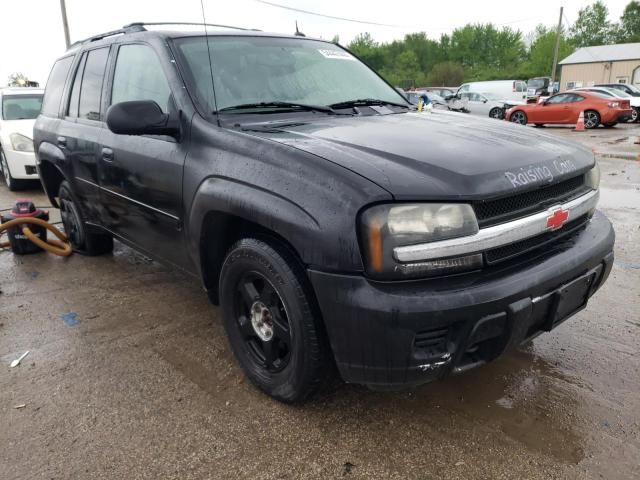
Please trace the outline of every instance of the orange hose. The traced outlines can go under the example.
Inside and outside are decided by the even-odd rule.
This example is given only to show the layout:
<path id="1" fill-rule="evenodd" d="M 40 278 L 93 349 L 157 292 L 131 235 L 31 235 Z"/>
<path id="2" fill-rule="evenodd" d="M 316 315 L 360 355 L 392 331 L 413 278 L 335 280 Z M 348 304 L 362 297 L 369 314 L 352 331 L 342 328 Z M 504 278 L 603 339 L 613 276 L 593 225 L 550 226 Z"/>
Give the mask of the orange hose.
<path id="1" fill-rule="evenodd" d="M 0 233 L 16 225 L 34 224 L 45 228 L 52 232 L 60 240 L 50 239 L 45 242 L 36 236 L 29 227 L 25 226 L 22 229 L 23 234 L 31 241 L 44 250 L 56 255 L 66 257 L 72 254 L 72 248 L 67 239 L 66 235 L 53 225 L 41 219 L 30 217 L 24 217 L 11 220 L 0 225 Z M 7 240 L 0 243 L 0 248 L 7 248 L 10 244 Z"/>

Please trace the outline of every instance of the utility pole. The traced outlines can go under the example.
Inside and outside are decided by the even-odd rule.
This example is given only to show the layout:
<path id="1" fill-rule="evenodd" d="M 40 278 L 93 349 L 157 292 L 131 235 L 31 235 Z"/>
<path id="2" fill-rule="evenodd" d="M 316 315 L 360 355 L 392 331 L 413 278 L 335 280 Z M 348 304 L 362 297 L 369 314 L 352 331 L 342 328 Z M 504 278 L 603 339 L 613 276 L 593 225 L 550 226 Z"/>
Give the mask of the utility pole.
<path id="1" fill-rule="evenodd" d="M 63 27 L 64 31 L 66 48 L 68 49 L 70 46 L 70 37 L 68 24 L 67 17 L 65 0 L 60 0 L 60 6 L 61 10 Z"/>
<path id="2" fill-rule="evenodd" d="M 561 5 L 560 9 L 560 13 L 556 35 L 556 40 L 554 52 L 553 65 L 551 75 L 551 83 L 550 88 L 553 89 L 556 73 L 558 57 L 559 48 L 560 40 L 562 25 L 563 12 L 563 8 Z"/>

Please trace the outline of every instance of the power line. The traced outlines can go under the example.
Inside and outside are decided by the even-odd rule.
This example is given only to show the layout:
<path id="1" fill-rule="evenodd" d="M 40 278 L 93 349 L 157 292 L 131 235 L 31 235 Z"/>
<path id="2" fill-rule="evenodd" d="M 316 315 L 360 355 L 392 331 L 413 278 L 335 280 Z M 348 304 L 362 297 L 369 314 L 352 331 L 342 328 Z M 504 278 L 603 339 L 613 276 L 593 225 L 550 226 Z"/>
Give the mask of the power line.
<path id="1" fill-rule="evenodd" d="M 371 22 L 355 19 L 324 14 L 311 11 L 288 6 L 264 0 L 255 0 L 256 2 L 283 9 L 305 14 L 317 16 L 337 20 L 344 21 L 361 24 L 370 25 L 389 27 L 398 28 L 406 28 L 406 26 L 397 25 L 380 23 L 375 22 Z"/>
<path id="2" fill-rule="evenodd" d="M 362 20 L 351 18 L 336 16 L 288 6 L 266 0 L 254 0 L 255 2 L 274 7 L 287 10 L 314 16 L 336 20 L 367 25 L 387 27 L 403 29 L 419 29 L 422 31 L 445 31 L 454 30 L 458 27 L 425 27 L 425 25 L 409 25 L 389 24 Z M 531 17 L 527 18 L 500 23 L 496 23 L 495 26 L 503 26 L 533 20 L 538 17 Z"/>

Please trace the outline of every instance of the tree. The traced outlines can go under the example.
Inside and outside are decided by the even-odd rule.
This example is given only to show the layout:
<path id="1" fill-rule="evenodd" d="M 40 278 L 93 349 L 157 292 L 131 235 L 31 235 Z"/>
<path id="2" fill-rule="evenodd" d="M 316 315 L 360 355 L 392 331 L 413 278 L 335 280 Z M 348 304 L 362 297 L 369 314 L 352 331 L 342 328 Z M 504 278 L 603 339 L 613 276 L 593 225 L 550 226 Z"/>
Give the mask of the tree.
<path id="1" fill-rule="evenodd" d="M 382 52 L 377 42 L 373 38 L 370 33 L 366 32 L 357 35 L 353 41 L 349 44 L 347 48 L 375 69 L 380 69 L 384 67 Z"/>
<path id="2" fill-rule="evenodd" d="M 618 30 L 617 40 L 621 43 L 625 43 L 640 42 L 640 2 L 636 0 L 632 0 L 625 8 L 623 14 L 620 18 L 620 22 Z"/>
<path id="3" fill-rule="evenodd" d="M 39 86 L 38 82 L 33 81 L 29 79 L 26 75 L 20 72 L 16 72 L 9 75 L 8 80 L 8 86 L 13 87 L 35 87 Z"/>
<path id="4" fill-rule="evenodd" d="M 535 30 L 532 42 L 529 51 L 527 60 L 521 67 L 520 71 L 523 77 L 529 78 L 537 76 L 546 76 L 550 75 L 553 65 L 553 58 L 556 39 L 556 29 L 539 25 Z M 569 38 L 567 38 L 564 31 L 561 31 L 558 59 L 562 59 L 570 55 L 574 51 L 574 46 Z M 559 67 L 555 77 L 559 79 Z"/>
<path id="5" fill-rule="evenodd" d="M 450 62 L 443 62 L 435 65 L 432 69 L 428 76 L 428 84 L 432 86 L 457 86 L 464 82 L 464 70 L 461 64 Z"/>
<path id="6" fill-rule="evenodd" d="M 601 0 L 597 0 L 595 3 L 580 10 L 576 21 L 570 30 L 573 43 L 578 47 L 582 47 L 611 44 L 615 40 L 617 27 L 609 22 L 608 17 L 608 10 L 605 4 Z"/>

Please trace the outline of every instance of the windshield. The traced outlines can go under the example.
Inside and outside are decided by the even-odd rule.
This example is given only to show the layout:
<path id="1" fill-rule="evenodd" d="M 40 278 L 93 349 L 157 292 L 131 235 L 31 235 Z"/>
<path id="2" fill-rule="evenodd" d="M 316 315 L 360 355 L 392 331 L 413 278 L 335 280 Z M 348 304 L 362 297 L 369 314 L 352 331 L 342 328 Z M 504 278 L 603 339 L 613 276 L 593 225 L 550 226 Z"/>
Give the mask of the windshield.
<path id="1" fill-rule="evenodd" d="M 528 88 L 537 88 L 535 89 L 547 87 L 546 86 L 548 85 L 545 85 L 546 81 L 545 79 L 529 79 L 527 83 Z"/>
<path id="2" fill-rule="evenodd" d="M 331 105 L 355 99 L 372 99 L 405 104 L 406 100 L 365 65 L 343 49 L 333 44 L 319 41 L 301 39 L 239 36 L 227 37 L 209 37 L 209 46 L 215 92 L 214 100 L 206 37 L 193 37 L 176 39 L 176 44 L 187 68 L 191 93 L 199 104 L 209 112 L 240 105 L 264 102 L 288 102 L 313 105 Z"/>
<path id="3" fill-rule="evenodd" d="M 633 85 L 627 84 L 626 86 L 633 92 L 637 94 L 640 94 L 640 88 L 637 87 Z"/>
<path id="4" fill-rule="evenodd" d="M 606 90 L 614 95 L 618 97 L 625 98 L 630 98 L 633 96 L 628 93 L 627 92 L 620 89 L 614 88 L 607 88 Z"/>
<path id="5" fill-rule="evenodd" d="M 34 94 L 26 95 L 22 94 L 20 95 L 6 95 L 2 97 L 2 119 L 8 120 L 35 119 L 41 111 L 43 94 Z"/>

